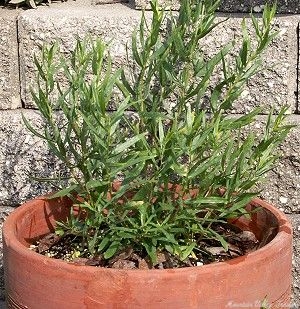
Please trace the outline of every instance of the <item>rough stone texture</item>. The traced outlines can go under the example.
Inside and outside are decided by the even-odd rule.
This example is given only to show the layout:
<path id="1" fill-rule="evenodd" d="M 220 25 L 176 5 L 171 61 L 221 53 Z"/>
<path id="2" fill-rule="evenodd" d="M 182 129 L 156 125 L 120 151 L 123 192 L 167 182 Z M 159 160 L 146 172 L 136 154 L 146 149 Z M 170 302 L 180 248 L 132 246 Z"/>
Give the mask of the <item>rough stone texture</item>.
<path id="1" fill-rule="evenodd" d="M 221 2 L 220 11 L 225 12 L 250 12 L 252 8 L 253 12 L 259 12 L 262 10 L 265 3 L 269 3 L 276 2 L 277 4 L 277 12 L 280 13 L 299 13 L 300 11 L 300 5 L 299 0 L 279 0 L 275 1 L 259 0 L 221 0 Z"/>
<path id="2" fill-rule="evenodd" d="M 297 61 L 297 83 L 296 100 L 296 113 L 299 114 L 300 114 L 300 80 L 299 76 L 300 78 L 300 23 L 297 30 L 297 42 L 298 46 Z"/>
<path id="3" fill-rule="evenodd" d="M 68 8 L 73 7 L 86 7 L 91 6 L 108 4 L 117 3 L 126 3 L 129 1 L 127 0 L 63 0 L 65 1 L 59 0 L 53 0 L 51 1 L 43 1 L 43 3 L 38 4 L 39 8 L 41 6 L 51 7 L 62 6 L 67 6 Z M 2 0 L 0 0 L 0 6 L 2 6 L 6 9 L 14 9 L 16 8 L 21 10 L 25 10 L 32 9 L 27 6 L 22 6 L 22 4 L 19 8 L 18 4 L 10 3 L 4 3 L 8 1 Z"/>
<path id="4" fill-rule="evenodd" d="M 42 123 L 37 111 L 30 110 L 19 110 L 17 111 L 2 111 L 0 119 L 0 146 L 1 150 L 0 157 L 0 205 L 17 205 L 25 200 L 42 193 L 51 189 L 46 183 L 42 185 L 37 182 L 32 180 L 31 176 L 38 176 L 49 177 L 56 168 L 58 172 L 64 170 L 50 154 L 44 143 L 31 135 L 24 126 L 21 117 L 21 112 L 38 127 L 42 127 Z M 288 138 L 281 147 L 282 154 L 282 158 L 274 170 L 270 172 L 269 179 L 262 186 L 262 197 L 274 203 L 287 213 L 298 213 L 300 209 L 299 202 L 300 204 L 300 166 L 299 155 L 300 133 L 300 116 L 296 115 L 292 115 L 287 119 L 290 123 L 299 125 L 290 134 Z M 255 125 L 255 130 L 261 131 L 266 117 L 261 116 L 261 118 Z"/>
<path id="5" fill-rule="evenodd" d="M 55 41 L 59 38 L 62 52 L 67 54 L 74 48 L 76 36 L 82 38 L 88 35 L 96 36 L 100 37 L 110 44 L 112 56 L 114 57 L 114 66 L 118 67 L 125 61 L 126 53 L 126 44 L 131 36 L 131 32 L 136 26 L 140 18 L 141 14 L 133 9 L 120 4 L 89 7 L 84 9 L 75 7 L 71 11 L 65 6 L 59 6 L 50 9 L 42 7 L 36 10 L 23 12 L 19 17 L 19 33 L 21 64 L 21 96 L 27 107 L 33 106 L 29 89 L 35 82 L 35 71 L 32 59 L 34 53 L 39 52 L 39 46 L 44 42 L 50 43 Z"/>
<path id="6" fill-rule="evenodd" d="M 5 219 L 8 215 L 14 208 L 10 207 L 6 206 L 8 207 L 1 206 L 3 207 L 0 207 L 0 309 L 3 309 L 4 304 L 1 302 L 4 301 L 4 280 L 3 263 L 2 256 L 3 258 L 2 249 L 2 226 Z"/>
<path id="7" fill-rule="evenodd" d="M 262 11 L 264 6 L 267 2 L 272 3 L 276 1 L 258 0 L 221 0 L 221 4 L 219 10 L 221 12 L 250 12 L 252 11 L 258 13 Z M 277 13 L 300 13 L 300 4 L 298 0 L 277 0 Z M 158 2 L 162 5 L 170 6 L 174 9 L 177 9 L 179 5 L 180 1 L 178 0 L 161 0 Z M 150 7 L 150 0 L 135 0 L 135 4 L 137 9 L 144 9 L 142 8 L 149 9 Z"/>
<path id="8" fill-rule="evenodd" d="M 22 122 L 21 115 L 21 111 L 38 128 L 42 126 L 42 122 L 37 112 L 32 110 L 18 110 L 16 111 L 1 111 L 0 121 L 0 205 L 17 205 L 25 200 L 51 190 L 52 189 L 47 183 L 41 184 L 32 180 L 31 176 L 40 176 L 47 177 L 59 172 L 64 173 L 63 167 L 50 155 L 48 150 L 44 143 L 29 133 Z M 270 172 L 268 179 L 262 186 L 262 197 L 272 202 L 287 213 L 299 213 L 300 207 L 300 163 L 299 156 L 300 134 L 300 115 L 292 115 L 287 118 L 290 123 L 299 125 L 290 134 L 288 138 L 281 147 L 282 157 L 277 166 L 274 170 Z M 262 115 L 255 125 L 254 130 L 261 131 L 266 118 Z"/>
<path id="9" fill-rule="evenodd" d="M 284 105 L 290 105 L 289 112 L 293 114 L 296 110 L 296 97 L 295 93 L 297 88 L 297 29 L 299 21 L 299 16 L 290 16 L 288 17 L 277 17 L 274 22 L 274 26 L 280 30 L 280 34 L 275 38 L 266 51 L 263 56 L 262 67 L 262 71 L 248 81 L 241 97 L 236 102 L 232 111 L 234 113 L 247 113 L 255 107 L 259 106 L 263 108 L 263 113 L 268 113 L 272 107 L 277 111 Z M 210 35 L 203 40 L 204 49 L 208 55 L 212 55 L 223 46 L 231 39 L 236 39 L 236 45 L 234 49 L 235 54 L 239 50 L 242 38 L 240 28 L 241 28 L 242 16 L 233 16 L 212 31 Z M 254 39 L 255 33 L 250 19 L 246 18 L 250 36 Z M 225 20 L 225 17 L 218 17 L 217 21 Z M 255 41 L 251 43 L 255 46 Z"/>
<path id="10" fill-rule="evenodd" d="M 180 1 L 178 0 L 159 0 L 158 3 L 161 7 L 169 7 L 174 10 L 176 10 L 178 9 L 180 5 Z M 135 0 L 135 8 L 139 10 L 141 9 L 145 9 L 147 10 L 151 8 L 150 4 L 150 0 Z"/>
<path id="11" fill-rule="evenodd" d="M 300 141 L 300 115 L 293 115 L 288 118 L 288 120 L 291 124 L 298 125 L 290 133 L 286 141 L 281 146 L 281 154 L 282 158 L 274 169 L 269 174 L 267 180 L 262 186 L 263 191 L 261 196 L 277 206 L 286 213 L 290 214 L 294 213 L 296 214 L 300 212 L 300 159 L 299 155 Z M 257 128 L 259 129 L 262 125 L 258 123 Z"/>
<path id="12" fill-rule="evenodd" d="M 0 37 L 0 109 L 13 109 L 22 107 L 21 106 L 19 76 L 18 47 L 17 36 L 17 16 L 18 12 L 15 10 L 11 11 L 0 7 L 0 30 L 1 28 Z"/>
<path id="13" fill-rule="evenodd" d="M 294 251 L 293 260 L 293 294 L 294 296 L 293 309 L 297 309 L 300 308 L 300 272 L 299 268 L 300 262 L 300 217 L 299 213 L 294 215 L 289 215 L 289 217 L 293 226 L 293 247 Z"/>
<path id="14" fill-rule="evenodd" d="M 59 6 L 50 9 L 45 7 L 24 12 L 19 17 L 19 33 L 21 64 L 21 97 L 27 108 L 33 105 L 29 89 L 35 84 L 35 70 L 32 59 L 34 53 L 39 51 L 39 46 L 45 42 L 51 43 L 60 38 L 63 53 L 67 55 L 74 46 L 75 36 L 82 38 L 88 34 L 101 37 L 107 41 L 111 41 L 111 49 L 114 60 L 114 65 L 118 67 L 123 64 L 126 58 L 126 43 L 130 40 L 131 33 L 139 21 L 140 13 L 129 7 L 119 4 L 80 9 L 76 8 L 68 11 L 66 6 Z M 297 50 L 297 36 L 296 29 L 298 25 L 298 17 L 292 16 L 288 17 L 278 17 L 274 24 L 280 29 L 281 33 L 274 41 L 268 50 L 263 65 L 268 68 L 249 81 L 241 99 L 235 106 L 233 113 L 244 113 L 256 106 L 262 106 L 267 113 L 272 105 L 277 112 L 281 106 L 286 104 L 290 105 L 290 114 L 296 110 L 296 100 L 295 96 L 296 86 Z M 203 41 L 204 49 L 211 56 L 219 48 L 234 38 L 239 42 L 241 37 L 240 26 L 243 17 L 233 17 L 216 29 Z M 225 17 L 219 17 L 219 21 Z"/>
<path id="15" fill-rule="evenodd" d="M 55 174 L 63 173 L 63 169 L 54 158 L 50 155 L 47 147 L 44 142 L 33 136 L 28 132 L 23 123 L 21 113 L 37 127 L 41 127 L 42 123 L 40 118 L 37 112 L 32 110 L 16 110 L 14 111 L 1 111 L 0 122 L 0 205 L 17 205 L 24 201 L 36 196 L 53 190 L 49 183 L 40 183 L 32 179 L 32 177 L 49 177 L 54 176 L 54 171 L 56 170 Z"/>

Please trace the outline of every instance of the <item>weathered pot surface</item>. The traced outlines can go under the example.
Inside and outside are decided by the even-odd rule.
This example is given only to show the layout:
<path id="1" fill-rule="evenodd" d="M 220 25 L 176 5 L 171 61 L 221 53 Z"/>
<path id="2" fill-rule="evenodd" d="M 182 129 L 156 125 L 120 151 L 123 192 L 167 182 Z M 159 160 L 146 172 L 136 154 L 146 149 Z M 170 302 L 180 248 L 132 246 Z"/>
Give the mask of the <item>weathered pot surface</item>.
<path id="1" fill-rule="evenodd" d="M 251 221 L 243 219 L 235 223 L 247 230 L 251 230 L 262 240 L 273 238 L 268 244 L 256 251 L 229 261 L 196 267 L 159 270 L 123 270 L 103 268 L 88 266 L 78 266 L 59 260 L 52 259 L 36 253 L 28 249 L 29 244 L 36 238 L 53 230 L 56 220 L 61 220 L 67 217 L 69 213 L 70 200 L 64 199 L 48 200 L 42 197 L 26 203 L 11 214 L 6 221 L 3 228 L 5 280 L 8 308 L 49 309 L 117 308 L 132 309 L 139 308 L 156 309 L 177 308 L 210 309 L 233 308 L 259 308 L 262 301 L 266 298 L 273 309 L 288 308 L 290 304 L 291 283 L 292 233 L 291 226 L 284 214 L 274 207 L 260 199 L 255 199 L 249 207 L 264 207 L 253 214 Z"/>

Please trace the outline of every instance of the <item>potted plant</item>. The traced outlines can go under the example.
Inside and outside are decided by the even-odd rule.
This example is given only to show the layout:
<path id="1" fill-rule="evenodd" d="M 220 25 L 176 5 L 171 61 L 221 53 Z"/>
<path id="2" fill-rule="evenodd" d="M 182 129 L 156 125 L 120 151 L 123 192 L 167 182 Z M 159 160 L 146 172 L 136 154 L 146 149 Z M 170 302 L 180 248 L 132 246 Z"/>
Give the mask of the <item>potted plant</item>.
<path id="1" fill-rule="evenodd" d="M 260 69 L 260 57 L 277 32 L 271 28 L 276 8 L 266 5 L 261 24 L 251 15 L 255 38 L 250 37 L 244 20 L 242 24 L 243 34 L 241 48 L 235 57 L 231 55 L 235 46 L 232 41 L 211 57 L 204 53 L 202 41 L 220 23 L 215 21 L 215 12 L 220 2 L 183 0 L 178 14 L 159 10 L 156 2 L 151 3 L 153 16 L 150 24 L 143 14 L 138 30 L 133 33 L 127 66 L 113 71 L 107 47 L 101 40 L 79 40 L 70 58 L 57 58 L 58 44 L 43 48 L 40 59 L 35 59 L 38 72 L 37 90 L 33 92 L 33 97 L 44 121 L 44 131 L 37 130 L 24 118 L 25 123 L 29 130 L 47 142 L 54 155 L 67 166 L 69 174 L 68 183 L 56 193 L 27 202 L 10 215 L 3 227 L 5 277 L 8 308 L 200 308 L 211 309 L 231 307 L 242 308 L 259 308 L 268 302 L 271 308 L 283 308 L 289 305 L 291 281 L 291 227 L 284 215 L 274 207 L 256 197 L 259 192 L 256 186 L 278 158 L 276 149 L 292 127 L 285 124 L 285 106 L 276 117 L 270 112 L 263 131 L 258 137 L 251 129 L 260 108 L 240 117 L 232 117 L 228 112 L 241 93 L 248 79 Z M 58 75 L 65 78 L 63 85 L 55 81 Z"/>

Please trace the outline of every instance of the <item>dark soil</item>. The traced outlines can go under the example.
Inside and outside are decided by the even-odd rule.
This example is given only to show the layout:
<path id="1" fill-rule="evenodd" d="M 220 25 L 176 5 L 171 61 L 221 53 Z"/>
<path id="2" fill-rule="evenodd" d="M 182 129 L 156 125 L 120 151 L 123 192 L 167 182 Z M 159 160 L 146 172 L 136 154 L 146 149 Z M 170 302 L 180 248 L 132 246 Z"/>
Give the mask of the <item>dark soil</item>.
<path id="1" fill-rule="evenodd" d="M 96 256 L 91 256 L 83 243 L 81 238 L 73 235 L 69 235 L 61 237 L 53 233 L 47 235 L 43 237 L 37 242 L 30 246 L 30 249 L 36 252 L 49 257 L 63 260 L 67 262 L 79 265 L 85 265 L 101 267 L 125 269 L 162 269 L 201 266 L 207 264 L 218 262 L 226 261 L 256 250 L 260 244 L 253 233 L 249 231 L 243 231 L 232 225 L 227 224 L 225 225 L 217 225 L 214 230 L 224 237 L 228 244 L 228 250 L 227 252 L 217 240 L 211 240 L 199 241 L 197 249 L 193 251 L 196 253 L 183 261 L 166 251 L 157 252 L 157 262 L 154 266 L 147 256 L 146 252 L 140 251 L 135 251 L 130 247 L 120 253 L 116 256 L 108 260 L 104 259 L 102 255 Z"/>

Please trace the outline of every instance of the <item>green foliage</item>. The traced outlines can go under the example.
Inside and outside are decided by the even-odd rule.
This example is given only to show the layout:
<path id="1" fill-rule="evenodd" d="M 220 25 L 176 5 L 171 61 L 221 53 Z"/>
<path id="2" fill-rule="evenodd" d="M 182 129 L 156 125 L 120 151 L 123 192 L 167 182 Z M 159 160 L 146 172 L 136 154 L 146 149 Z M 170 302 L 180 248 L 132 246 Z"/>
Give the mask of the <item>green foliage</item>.
<path id="1" fill-rule="evenodd" d="M 80 216 L 71 215 L 68 221 L 59 223 L 58 232 L 79 235 L 91 254 L 102 254 L 107 259 L 128 248 L 146 252 L 153 262 L 159 251 L 166 250 L 183 260 L 198 251 L 197 243 L 203 239 L 216 239 L 227 249 L 226 241 L 213 228 L 214 224 L 245 213 L 244 207 L 257 193 L 253 188 L 273 165 L 277 158 L 276 148 L 287 135 L 292 126 L 284 125 L 286 106 L 276 117 L 270 114 L 262 137 L 257 137 L 250 128 L 259 112 L 259 108 L 238 118 L 228 116 L 228 112 L 240 95 L 247 80 L 260 70 L 261 55 L 276 34 L 271 25 L 276 7 L 265 6 L 262 25 L 252 16 L 256 38 L 250 38 L 244 20 L 242 24 L 243 38 L 241 46 L 233 61 L 230 55 L 234 47 L 234 42 L 230 42 L 211 57 L 206 56 L 202 47 L 202 39 L 220 24 L 215 21 L 215 12 L 219 2 L 208 0 L 199 1 L 183 0 L 178 14 L 159 9 L 156 2 L 151 3 L 153 17 L 150 24 L 143 13 L 139 27 L 133 34 L 128 53 L 130 65 L 114 72 L 106 45 L 100 39 L 79 41 L 70 58 L 60 58 L 57 62 L 58 46 L 44 47 L 40 59 L 35 59 L 38 75 L 38 91 L 32 92 L 34 100 L 45 122 L 44 132 L 39 132 L 24 118 L 25 124 L 31 132 L 48 142 L 50 149 L 70 170 L 70 186 L 59 191 L 53 197 L 68 195 L 75 199 L 80 208 Z M 67 81 L 66 86 L 57 82 L 57 76 L 63 76 Z M 217 82 L 212 81 L 216 73 L 220 76 Z"/>

